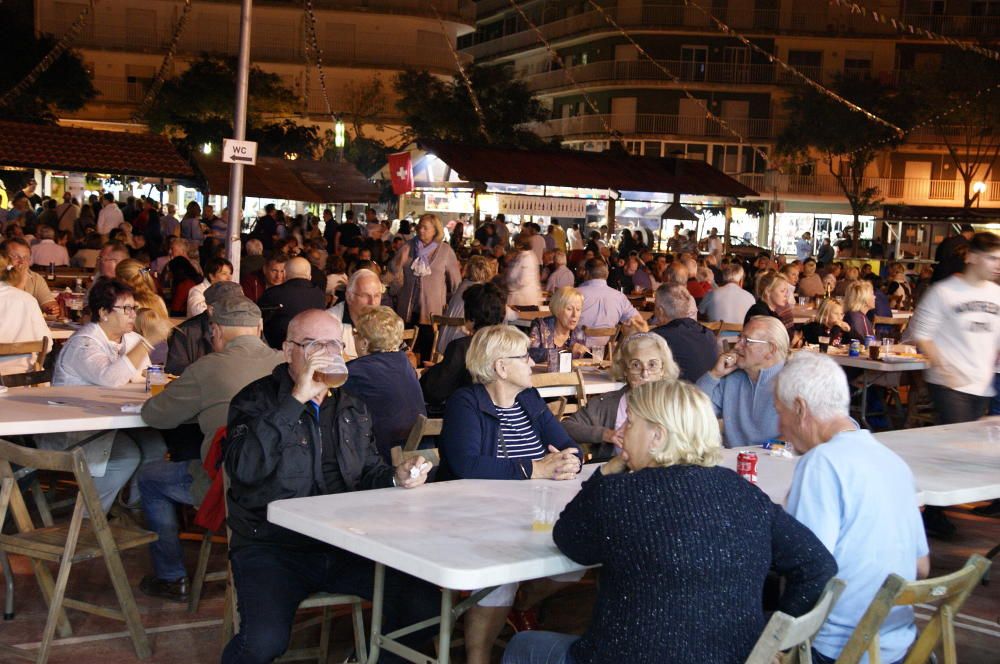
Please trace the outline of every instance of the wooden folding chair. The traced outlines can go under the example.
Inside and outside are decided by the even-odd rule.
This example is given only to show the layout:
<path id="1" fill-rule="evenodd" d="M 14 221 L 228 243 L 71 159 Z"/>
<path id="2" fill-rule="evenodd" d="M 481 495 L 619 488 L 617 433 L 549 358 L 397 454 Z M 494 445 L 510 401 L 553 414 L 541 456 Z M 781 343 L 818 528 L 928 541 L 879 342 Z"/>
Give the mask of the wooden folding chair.
<path id="1" fill-rule="evenodd" d="M 451 327 L 464 328 L 466 323 L 465 318 L 432 315 L 433 342 L 432 347 L 431 364 L 435 364 L 441 361 L 444 354 L 438 351 L 438 345 L 440 333 L 442 327 Z"/>
<path id="2" fill-rule="evenodd" d="M 804 615 L 794 618 L 782 612 L 775 612 L 772 616 L 744 664 L 769 664 L 782 652 L 791 650 L 783 660 L 783 664 L 812 664 L 811 640 L 822 626 L 845 587 L 844 581 L 834 578 L 828 582 L 814 608 Z"/>
<path id="3" fill-rule="evenodd" d="M 870 664 L 881 664 L 878 631 L 892 608 L 934 602 L 940 604 L 904 659 L 904 664 L 923 664 L 928 661 L 938 642 L 942 642 L 942 664 L 957 664 L 954 617 L 990 566 L 990 560 L 974 553 L 963 568 L 951 574 L 934 578 L 910 582 L 895 574 L 890 574 L 876 594 L 837 659 L 837 664 L 857 664 L 867 652 Z"/>
<path id="4" fill-rule="evenodd" d="M 412 452 L 417 450 L 421 442 L 424 437 L 440 435 L 443 425 L 443 419 L 439 418 L 429 418 L 423 415 L 418 415 L 409 433 L 403 449 L 404 452 Z"/>
<path id="5" fill-rule="evenodd" d="M 0 651 L 41 664 L 48 660 L 57 627 L 62 637 L 72 633 L 64 607 L 126 622 L 137 657 L 143 660 L 152 654 L 120 556 L 120 551 L 146 545 L 158 539 L 154 532 L 108 524 L 81 447 L 66 452 L 33 450 L 0 439 L 0 526 L 10 509 L 19 531 L 16 535 L 0 535 L 0 552 L 20 554 L 31 559 L 35 575 L 49 609 L 40 647 L 35 654 L 0 644 Z M 79 489 L 69 524 L 36 529 L 29 516 L 11 464 L 73 474 Z M 64 596 L 73 564 L 103 556 L 120 609 L 107 608 Z M 59 569 L 55 583 L 47 566 L 48 562 L 59 563 Z M 89 519 L 83 520 L 85 508 Z"/>
<path id="6" fill-rule="evenodd" d="M 565 397 L 559 397 L 554 400 L 546 403 L 550 411 L 557 420 L 561 420 L 564 415 L 567 404 L 567 401 Z"/>
<path id="7" fill-rule="evenodd" d="M 36 355 L 27 372 L 3 375 L 0 382 L 7 387 L 15 387 L 34 386 L 51 381 L 51 373 L 44 370 L 44 363 L 50 349 L 50 340 L 47 336 L 40 340 L 34 341 L 7 343 L 0 343 L 0 358 L 30 354 Z"/>
<path id="8" fill-rule="evenodd" d="M 621 326 L 617 325 L 612 327 L 593 327 L 583 326 L 584 335 L 589 338 L 606 339 L 606 345 L 607 349 L 604 359 L 609 361 L 613 360 L 616 340 L 621 330 Z"/>
<path id="9" fill-rule="evenodd" d="M 702 326 L 711 331 L 717 335 L 721 329 L 722 321 L 702 321 L 701 324 Z"/>
<path id="10" fill-rule="evenodd" d="M 320 592 L 309 596 L 299 604 L 298 609 L 322 608 L 320 642 L 317 647 L 288 650 L 274 662 L 285 662 L 316 659 L 318 664 L 327 664 L 329 657 L 329 642 L 333 615 L 332 611 L 334 606 L 350 606 L 353 624 L 356 657 L 358 662 L 367 662 L 367 644 L 363 612 L 363 599 L 353 595 L 324 593 Z M 231 565 L 227 560 L 227 582 L 225 606 L 223 618 L 223 639 L 227 642 L 239 629 L 239 615 L 235 608 L 237 600 L 232 575 Z M 315 624 L 317 620 L 307 620 L 299 623 L 293 627 L 293 633 Z M 224 494 L 228 495 L 230 485 L 228 477 L 223 468 L 223 480 Z M 226 531 L 227 547 L 231 532 L 227 525 Z M 226 505 L 228 518 L 228 501 Z"/>
<path id="11" fill-rule="evenodd" d="M 407 461 L 418 456 L 422 457 L 436 467 L 440 465 L 441 459 L 438 448 L 428 448 L 406 451 L 400 446 L 396 446 L 390 449 L 390 456 L 393 467 L 398 466 Z"/>
<path id="12" fill-rule="evenodd" d="M 720 326 L 718 332 L 719 334 L 729 332 L 741 333 L 743 328 L 743 323 L 732 323 L 720 321 Z"/>
<path id="13" fill-rule="evenodd" d="M 904 317 L 889 317 L 875 316 L 873 322 L 873 326 L 887 326 L 892 328 L 892 332 L 891 337 L 897 341 L 901 339 L 904 332 L 909 323 L 909 319 Z"/>
<path id="14" fill-rule="evenodd" d="M 587 398 L 585 390 L 585 384 L 581 369 L 578 367 L 572 371 L 565 373 L 532 373 L 532 386 L 537 389 L 547 387 L 573 387 L 575 392 L 576 403 L 566 403 L 561 414 L 570 414 L 581 408 L 585 407 L 587 403 Z"/>
<path id="15" fill-rule="evenodd" d="M 408 328 L 403 331 L 402 339 L 407 346 L 410 352 L 414 352 L 418 332 L 418 328 Z"/>

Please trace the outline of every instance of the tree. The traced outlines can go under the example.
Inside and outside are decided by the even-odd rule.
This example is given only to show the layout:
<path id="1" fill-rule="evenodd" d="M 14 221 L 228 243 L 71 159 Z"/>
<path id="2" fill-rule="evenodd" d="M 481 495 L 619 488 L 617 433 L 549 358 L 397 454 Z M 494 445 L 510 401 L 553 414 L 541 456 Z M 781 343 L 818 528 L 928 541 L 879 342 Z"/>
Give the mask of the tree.
<path id="1" fill-rule="evenodd" d="M 963 207 L 967 210 L 979 200 L 980 192 L 972 192 L 975 181 L 988 181 L 1000 152 L 1000 63 L 966 51 L 951 49 L 942 54 L 941 68 L 937 71 L 921 72 L 914 77 L 914 82 L 921 90 L 920 98 L 924 103 L 922 113 L 932 118 L 931 123 L 963 181 Z"/>
<path id="2" fill-rule="evenodd" d="M 344 111 L 342 115 L 350 125 L 356 138 L 364 139 L 364 126 L 373 125 L 378 132 L 384 130 L 384 124 L 380 121 L 380 117 L 384 112 L 385 97 L 384 82 L 378 73 L 371 80 L 366 82 L 350 81 L 343 86 L 342 93 Z"/>
<path id="3" fill-rule="evenodd" d="M 777 142 L 778 153 L 796 158 L 818 153 L 849 203 L 854 219 L 853 234 L 854 254 L 858 253 L 860 216 L 873 212 L 882 202 L 879 187 L 870 185 L 865 176 L 866 170 L 880 152 L 898 146 L 902 139 L 891 129 L 866 117 L 811 87 L 800 86 L 785 103 L 788 121 Z M 840 96 L 897 126 L 909 126 L 914 104 L 908 94 L 895 90 L 869 78 L 839 77 L 831 88 Z"/>
<path id="4" fill-rule="evenodd" d="M 191 151 L 206 143 L 218 147 L 223 139 L 233 135 L 233 115 L 237 66 L 235 58 L 223 58 L 203 54 L 181 75 L 165 81 L 145 119 L 153 131 L 177 134 L 177 142 Z M 299 102 L 294 93 L 282 84 L 280 76 L 252 67 L 250 71 L 247 118 L 248 136 L 256 136 L 268 142 L 260 146 L 261 154 L 283 155 L 287 152 L 312 155 L 320 148 L 316 128 L 301 128 L 289 119 L 276 124 L 267 122 L 266 117 L 293 115 Z M 315 142 L 309 144 L 310 135 Z M 289 146 L 282 144 L 287 138 Z"/>
<path id="5" fill-rule="evenodd" d="M 516 80 L 510 64 L 472 66 L 466 70 L 483 114 L 482 122 L 460 75 L 449 81 L 443 80 L 425 71 L 409 71 L 399 74 L 394 81 L 394 87 L 399 96 L 396 106 L 403 114 L 407 127 L 403 134 L 404 144 L 418 139 L 441 139 L 473 144 L 493 144 L 524 147 L 537 147 L 545 144 L 538 136 L 523 127 L 528 123 L 544 121 L 547 117 L 546 110 L 521 81 Z"/>
<path id="6" fill-rule="evenodd" d="M 314 159 L 321 146 L 322 142 L 319 136 L 319 128 L 315 125 L 308 126 L 300 125 L 288 118 L 279 123 L 268 124 L 261 127 L 256 127 L 248 131 L 248 139 L 259 143 L 258 153 L 262 156 L 284 157 L 289 158 L 293 155 L 298 158 Z"/>
<path id="7" fill-rule="evenodd" d="M 12 98 L 0 107 L 0 118 L 10 120 L 40 124 L 54 124 L 61 114 L 78 110 L 97 95 L 91 77 L 78 53 L 68 49 L 22 93 Z M 14 8 L 4 7 L 0 12 L 0 24 L 10 28 L 4 31 L 5 63 L 0 69 L 0 96 L 20 83 L 57 44 L 58 39 L 49 33 L 36 37 L 30 25 L 26 28 L 20 25 L 23 14 Z"/>

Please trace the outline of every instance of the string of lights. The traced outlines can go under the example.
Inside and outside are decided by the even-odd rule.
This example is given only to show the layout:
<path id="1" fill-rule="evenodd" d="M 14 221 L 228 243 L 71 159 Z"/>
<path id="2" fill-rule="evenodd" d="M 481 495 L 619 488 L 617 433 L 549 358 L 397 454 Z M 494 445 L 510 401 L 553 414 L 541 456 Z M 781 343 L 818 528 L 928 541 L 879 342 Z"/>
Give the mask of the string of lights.
<path id="1" fill-rule="evenodd" d="M 704 100 L 693 95 L 688 88 L 683 85 L 683 80 L 668 69 L 659 61 L 654 58 L 623 28 L 598 4 L 593 0 L 588 0 L 589 4 L 600 13 L 606 22 L 623 36 L 636 49 L 638 53 L 650 62 L 669 79 L 678 86 L 686 98 L 696 103 L 706 113 L 706 118 L 716 123 L 723 129 L 741 143 L 748 143 L 747 139 L 722 118 L 711 111 L 708 105 Z M 766 152 L 755 146 L 751 146 L 755 153 L 767 163 L 769 162 L 769 157 Z"/>
<path id="2" fill-rule="evenodd" d="M 719 31 L 735 38 L 752 50 L 765 56 L 772 63 L 777 65 L 790 74 L 794 76 L 813 89 L 871 120 L 892 130 L 900 136 L 904 134 L 902 129 L 875 114 L 844 98 L 830 90 L 748 39 L 692 0 L 684 0 L 684 4 L 698 10 L 713 22 Z"/>
<path id="3" fill-rule="evenodd" d="M 168 74 L 176 52 L 187 21 L 193 7 L 192 0 L 184 0 L 184 7 L 175 27 L 170 44 L 161 64 L 140 105 L 132 115 L 132 120 L 139 120 L 144 117 L 161 90 Z"/>
<path id="4" fill-rule="evenodd" d="M 955 39 L 939 33 L 922 28 L 868 8 L 850 0 L 830 0 L 832 4 L 849 9 L 851 14 L 858 14 L 871 18 L 874 22 L 884 25 L 890 25 L 900 33 L 907 33 L 920 36 L 937 41 L 941 41 L 966 51 L 973 52 L 989 59 L 1000 61 L 1000 52 L 979 46 L 969 42 Z"/>
<path id="5" fill-rule="evenodd" d="M 478 96 L 473 88 L 471 80 L 466 70 L 461 61 L 461 57 L 453 44 L 444 22 L 434 2 L 431 2 L 430 5 L 439 23 L 443 37 L 456 63 L 462 82 L 468 93 L 479 122 L 480 134 L 489 142 L 489 135 L 487 127 L 485 115 L 481 106 Z"/>
<path id="6" fill-rule="evenodd" d="M 591 97 L 586 93 L 566 66 L 561 56 L 556 52 L 537 26 L 527 15 L 515 0 L 507 0 L 510 4 L 530 27 L 550 55 L 565 73 L 573 88 L 582 95 L 589 108 L 600 120 L 601 124 L 612 140 L 624 144 L 624 140 L 620 132 L 613 130 L 608 123 L 605 116 Z"/>
<path id="7" fill-rule="evenodd" d="M 22 80 L 0 97 L 0 106 L 5 106 L 22 94 L 61 57 L 64 52 L 69 49 L 85 25 L 94 7 L 94 0 L 89 0 L 77 18 L 60 40 L 56 44 Z"/>
<path id="8" fill-rule="evenodd" d="M 324 101 L 327 113 L 335 124 L 339 121 L 339 117 L 333 112 L 332 106 L 326 83 L 322 62 L 322 51 L 319 45 L 318 41 L 316 25 L 316 19 L 313 7 L 312 0 L 304 0 L 304 5 L 307 16 L 306 28 L 307 30 L 306 53 L 308 58 L 311 49 L 314 64 L 317 70 L 321 91 Z"/>

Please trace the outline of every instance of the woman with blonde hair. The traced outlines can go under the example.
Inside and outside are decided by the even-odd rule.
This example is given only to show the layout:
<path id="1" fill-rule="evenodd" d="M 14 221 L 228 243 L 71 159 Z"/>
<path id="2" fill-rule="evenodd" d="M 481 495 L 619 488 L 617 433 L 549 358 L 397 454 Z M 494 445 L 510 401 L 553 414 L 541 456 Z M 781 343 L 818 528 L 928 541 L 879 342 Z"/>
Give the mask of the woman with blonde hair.
<path id="1" fill-rule="evenodd" d="M 141 309 L 148 309 L 165 319 L 169 317 L 166 305 L 163 300 L 156 292 L 156 284 L 149 267 L 139 261 L 130 258 L 119 262 L 115 268 L 115 277 L 132 288 L 135 301 Z"/>
<path id="2" fill-rule="evenodd" d="M 859 338 L 852 332 L 850 324 L 844 320 L 843 306 L 835 299 L 829 298 L 822 301 L 817 311 L 816 320 L 803 326 L 802 334 L 806 343 L 819 344 L 819 337 L 827 337 L 829 345 L 839 345 Z"/>
<path id="3" fill-rule="evenodd" d="M 402 319 L 389 307 L 376 306 L 367 310 L 353 322 L 356 337 L 355 346 L 360 356 L 347 363 L 348 377 L 344 389 L 370 404 L 388 407 L 379 411 L 379 416 L 372 418 L 375 441 L 380 453 L 389 462 L 392 447 L 403 444 L 418 415 L 427 415 L 421 388 L 416 373 L 407 356 L 402 337 L 404 328 Z"/>
<path id="4" fill-rule="evenodd" d="M 656 381 L 639 386 L 629 394 L 622 453 L 596 471 L 562 512 L 552 535 L 561 552 L 581 565 L 603 565 L 591 624 L 582 636 L 536 631 L 517 633 L 504 653 L 503 664 L 629 662 L 706 662 L 734 664 L 745 662 L 765 624 L 760 591 L 771 568 L 786 578 L 779 609 L 795 617 L 810 610 L 837 568 L 832 556 L 814 534 L 770 500 L 764 492 L 719 463 L 722 459 L 720 430 L 710 399 L 695 386 L 683 381 Z"/>
<path id="5" fill-rule="evenodd" d="M 436 479 L 547 480 L 567 480 L 575 478 L 581 467 L 579 450 L 552 414 L 531 381 L 533 362 L 528 352 L 528 336 L 510 325 L 492 325 L 480 329 L 473 337 L 466 356 L 466 366 L 475 384 L 455 390 L 447 402 L 439 445 L 442 461 Z M 531 592 L 525 591 L 520 604 L 515 604 L 516 583 L 503 585 L 482 599 L 466 615 L 466 661 L 470 664 L 488 664 L 492 647 L 506 620 L 512 606 L 516 607 L 515 618 L 520 618 L 532 605 L 557 588 L 547 582 L 544 589 L 536 582 Z M 557 582 L 579 579 L 580 573 L 571 578 L 557 578 Z"/>
<path id="6" fill-rule="evenodd" d="M 875 308 L 875 297 L 873 283 L 866 279 L 859 279 L 849 283 L 845 291 L 844 302 L 845 321 L 849 324 L 851 331 L 860 339 L 865 339 L 868 335 L 875 336 L 874 327 L 866 314 Z"/>
<path id="7" fill-rule="evenodd" d="M 461 280 L 461 268 L 453 249 L 443 240 L 444 232 L 441 220 L 434 214 L 428 213 L 420 216 L 417 225 L 415 237 L 402 246 L 393 262 L 395 274 L 394 281 L 401 284 L 397 299 L 396 311 L 406 324 L 418 325 L 420 329 L 417 352 L 429 359 L 432 335 L 430 328 L 431 316 L 443 314 L 449 293 L 457 288 Z"/>
<path id="8" fill-rule="evenodd" d="M 772 271 L 762 276 L 758 275 L 756 284 L 758 298 L 757 303 L 750 308 L 745 315 L 744 324 L 756 316 L 769 316 L 777 318 L 784 324 L 790 335 L 794 326 L 794 317 L 789 300 L 789 295 L 792 289 L 791 284 L 784 275 Z"/>
<path id="9" fill-rule="evenodd" d="M 8 343 L 37 341 L 48 337 L 51 348 L 51 334 L 38 303 L 32 295 L 8 282 L 14 274 L 8 269 L 10 262 L 6 254 L 0 251 L 0 310 L 4 314 L 0 319 L 0 343 Z M 32 353 L 23 355 L 8 356 L 0 360 L 0 375 L 28 372 L 36 359 Z"/>
<path id="10" fill-rule="evenodd" d="M 622 428 L 625 424 L 627 399 L 630 391 L 647 382 L 662 380 L 675 381 L 679 376 L 679 368 L 667 343 L 660 335 L 653 333 L 640 333 L 628 337 L 617 346 L 611 369 L 614 380 L 626 382 L 625 387 L 615 391 L 592 396 L 585 407 L 577 411 L 562 421 L 563 426 L 576 443 L 597 446 L 593 455 L 596 460 L 604 460 L 613 457 L 622 442 Z"/>
<path id="11" fill-rule="evenodd" d="M 552 315 L 532 321 L 529 335 L 530 339 L 529 352 L 535 362 L 546 362 L 550 350 L 570 351 L 575 359 L 581 357 L 589 352 L 586 343 L 586 336 L 580 323 L 584 297 L 582 293 L 573 287 L 562 287 L 552 293 L 549 306 Z"/>

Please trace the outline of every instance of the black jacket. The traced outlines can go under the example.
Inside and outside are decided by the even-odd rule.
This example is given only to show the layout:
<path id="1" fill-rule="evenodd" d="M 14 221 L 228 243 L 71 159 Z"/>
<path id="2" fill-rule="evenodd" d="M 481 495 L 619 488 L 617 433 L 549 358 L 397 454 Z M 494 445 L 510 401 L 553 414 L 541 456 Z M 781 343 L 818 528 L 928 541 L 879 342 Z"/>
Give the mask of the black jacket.
<path id="1" fill-rule="evenodd" d="M 280 349 L 286 338 L 288 325 L 295 316 L 308 309 L 325 309 L 326 301 L 324 290 L 316 287 L 308 279 L 296 278 L 267 289 L 256 302 L 264 314 L 264 335 L 271 348 Z"/>
<path id="2" fill-rule="evenodd" d="M 231 401 L 225 450 L 225 466 L 231 483 L 227 495 L 228 523 L 233 532 L 232 549 L 256 542 L 308 548 L 318 546 L 317 541 L 267 522 L 267 504 L 277 500 L 393 486 L 394 470 L 381 459 L 375 445 L 371 417 L 362 401 L 342 390 L 333 390 L 320 407 L 317 425 L 310 405 L 301 403 L 291 396 L 293 382 L 286 363 L 281 363 L 271 374 L 246 386 Z M 337 485 L 331 486 L 323 471 L 323 460 L 333 454 L 338 470 Z"/>
<path id="3" fill-rule="evenodd" d="M 213 350 L 210 335 L 208 312 L 203 312 L 184 321 L 172 330 L 168 339 L 167 357 L 165 367 L 165 371 L 172 374 L 179 375 L 192 363 Z"/>
<path id="4" fill-rule="evenodd" d="M 470 346 L 472 337 L 467 335 L 453 340 L 446 347 L 442 361 L 426 370 L 420 379 L 420 383 L 425 401 L 439 417 L 442 412 L 444 404 L 450 395 L 458 389 L 472 384 L 471 376 L 466 367 L 466 355 Z"/>
<path id="5" fill-rule="evenodd" d="M 691 318 L 678 318 L 652 330 L 666 341 L 680 370 L 680 379 L 695 382 L 705 373 L 713 367 L 718 357 L 717 339 L 710 330 Z"/>

